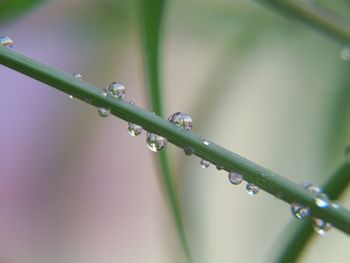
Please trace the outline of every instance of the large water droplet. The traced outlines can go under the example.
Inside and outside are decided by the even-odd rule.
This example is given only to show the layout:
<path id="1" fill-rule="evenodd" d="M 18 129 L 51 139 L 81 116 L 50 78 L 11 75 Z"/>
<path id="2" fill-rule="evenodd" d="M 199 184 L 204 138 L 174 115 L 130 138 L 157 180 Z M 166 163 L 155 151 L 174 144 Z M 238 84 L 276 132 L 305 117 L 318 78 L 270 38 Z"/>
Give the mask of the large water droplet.
<path id="1" fill-rule="evenodd" d="M 229 175 L 229 180 L 232 184 L 237 185 L 239 185 L 243 180 L 243 175 L 240 174 L 235 172 L 230 172 Z"/>
<path id="2" fill-rule="evenodd" d="M 110 113 L 110 109 L 104 108 L 102 107 L 98 109 L 98 114 L 102 117 L 108 117 Z"/>
<path id="3" fill-rule="evenodd" d="M 294 216 L 298 219 L 303 219 L 309 215 L 310 214 L 310 210 L 309 208 L 302 205 L 296 203 L 292 203 L 291 206 L 291 211 L 293 215 Z"/>
<path id="4" fill-rule="evenodd" d="M 314 199 L 315 204 L 319 207 L 321 208 L 325 208 L 329 206 L 330 204 L 330 202 L 328 198 L 324 193 L 321 193 L 317 195 Z"/>
<path id="5" fill-rule="evenodd" d="M 340 51 L 340 55 L 339 53 L 341 59 L 345 61 L 346 61 L 350 60 L 350 47 L 346 47 L 344 48 Z"/>
<path id="6" fill-rule="evenodd" d="M 247 183 L 246 188 L 248 194 L 253 196 L 257 194 L 260 190 L 260 188 L 252 183 Z"/>
<path id="7" fill-rule="evenodd" d="M 111 82 L 107 87 L 107 92 L 113 97 L 122 99 L 124 98 L 126 94 L 126 90 L 124 85 L 118 82 Z"/>
<path id="8" fill-rule="evenodd" d="M 301 186 L 307 190 L 314 194 L 320 194 L 322 191 L 322 189 L 316 185 L 310 182 L 305 182 L 301 183 Z"/>
<path id="9" fill-rule="evenodd" d="M 132 123 L 128 123 L 128 133 L 132 136 L 136 136 L 140 135 L 142 131 L 142 127 L 136 124 Z"/>
<path id="10" fill-rule="evenodd" d="M 324 220 L 317 218 L 312 218 L 312 225 L 314 229 L 317 233 L 321 235 L 325 235 L 327 231 L 329 231 L 332 227 L 333 226 L 329 223 L 324 221 Z"/>
<path id="11" fill-rule="evenodd" d="M 189 146 L 185 146 L 183 149 L 185 154 L 188 155 L 192 155 L 195 151 L 195 149 L 193 147 Z"/>
<path id="12" fill-rule="evenodd" d="M 210 166 L 210 162 L 206 160 L 202 159 L 200 162 L 201 167 L 204 168 L 208 168 Z"/>
<path id="13" fill-rule="evenodd" d="M 79 73 L 74 73 L 73 76 L 75 79 L 82 80 L 82 75 Z"/>
<path id="14" fill-rule="evenodd" d="M 146 139 L 147 145 L 149 149 L 155 152 L 157 152 L 161 150 L 166 147 L 167 143 L 167 139 L 156 134 L 149 132 L 147 133 L 147 137 Z"/>
<path id="15" fill-rule="evenodd" d="M 179 112 L 177 112 L 173 114 L 167 119 L 171 122 L 177 126 L 178 126 L 188 131 L 191 131 L 192 129 L 193 124 L 191 116 L 185 113 Z"/>
<path id="16" fill-rule="evenodd" d="M 0 39 L 0 45 L 4 47 L 11 48 L 13 47 L 13 43 L 12 39 L 7 36 L 1 36 Z"/>

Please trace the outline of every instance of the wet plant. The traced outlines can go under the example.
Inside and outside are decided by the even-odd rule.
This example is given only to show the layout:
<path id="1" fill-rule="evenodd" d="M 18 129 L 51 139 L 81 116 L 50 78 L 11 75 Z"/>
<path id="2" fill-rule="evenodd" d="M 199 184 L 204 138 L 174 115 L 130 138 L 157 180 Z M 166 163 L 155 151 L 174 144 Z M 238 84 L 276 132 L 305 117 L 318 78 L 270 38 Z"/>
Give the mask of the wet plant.
<path id="1" fill-rule="evenodd" d="M 209 169 L 212 163 L 220 170 L 225 170 L 228 174 L 229 182 L 234 185 L 240 185 L 244 180 L 247 194 L 254 196 L 260 191 L 264 191 L 291 205 L 291 211 L 293 216 L 300 220 L 300 229 L 313 228 L 317 234 L 323 235 L 333 227 L 337 228 L 345 233 L 350 235 L 350 212 L 341 205 L 335 205 L 335 200 L 342 191 L 339 187 L 338 182 L 342 182 L 342 186 L 346 186 L 349 182 L 346 178 L 350 168 L 350 163 L 346 162 L 342 166 L 340 172 L 335 173 L 336 177 L 324 185 L 324 190 L 311 183 L 297 184 L 249 160 L 244 158 L 205 138 L 192 132 L 193 121 L 191 115 L 180 111 L 173 114 L 167 119 L 164 118 L 161 92 L 159 80 L 159 48 L 161 25 L 165 1 L 157 0 L 142 4 L 141 13 L 143 24 L 143 48 L 150 92 L 150 110 L 148 111 L 126 101 L 126 87 L 118 82 L 112 82 L 102 90 L 86 82 L 79 73 L 68 74 L 46 65 L 16 52 L 13 48 L 14 44 L 10 37 L 0 37 L 0 63 L 6 66 L 68 94 L 74 100 L 78 99 L 88 103 L 97 108 L 98 114 L 102 117 L 113 115 L 127 122 L 127 131 L 132 136 L 139 136 L 145 129 L 146 137 L 146 145 L 150 150 L 159 154 L 163 180 L 184 253 L 189 261 L 191 261 L 190 249 L 186 237 L 176 193 L 169 167 L 169 158 L 165 150 L 169 143 L 173 144 L 182 149 L 186 155 L 195 155 L 200 158 L 200 167 Z M 324 32 L 338 40 L 345 42 L 350 42 L 350 32 L 346 21 L 337 17 L 324 15 L 320 8 L 296 1 L 265 1 L 261 1 L 286 14 Z M 293 236 L 276 261 L 283 261 L 297 257 L 304 248 L 294 241 L 297 237 Z M 305 244 L 312 232 L 308 231 L 304 236 Z M 346 51 L 341 51 L 341 58 L 346 58 Z M 339 190 L 336 194 L 332 194 L 335 188 Z M 301 233 L 297 229 L 294 233 Z"/>

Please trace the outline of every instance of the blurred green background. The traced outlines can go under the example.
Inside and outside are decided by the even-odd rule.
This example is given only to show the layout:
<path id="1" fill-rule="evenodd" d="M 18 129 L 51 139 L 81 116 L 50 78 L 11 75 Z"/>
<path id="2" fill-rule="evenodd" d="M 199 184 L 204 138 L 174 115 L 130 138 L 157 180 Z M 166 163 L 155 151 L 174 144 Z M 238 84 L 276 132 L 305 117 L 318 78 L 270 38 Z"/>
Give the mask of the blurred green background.
<path id="1" fill-rule="evenodd" d="M 180 0 L 167 2 L 164 16 L 161 73 L 166 116 L 180 110 L 189 114 L 195 119 L 193 131 L 295 182 L 310 180 L 320 185 L 343 159 L 343 150 L 350 141 L 350 61 L 341 60 L 339 55 L 344 46 L 323 35 L 273 12 L 255 1 L 231 0 Z M 94 108 L 16 72 L 0 66 L 0 122 L 0 262 L 12 263 L 37 262 L 184 262 L 172 216 L 157 174 L 155 155 L 146 148 L 144 134 L 135 140 L 127 134 L 126 123 L 116 118 L 101 119 Z M 15 50 L 42 62 L 67 72 L 80 72 L 85 80 L 102 88 L 112 81 L 120 81 L 127 86 L 127 99 L 144 108 L 148 108 L 141 44 L 140 10 L 138 1 L 106 0 L 54 0 L 41 3 L 33 9 L 7 22 L 18 9 L 1 15 L 0 35 L 8 35 L 15 41 Z M 261 191 L 256 197 L 247 196 L 243 186 L 235 187 L 228 182 L 227 174 L 212 167 L 205 170 L 200 167 L 198 158 L 185 156 L 182 151 L 170 145 L 170 160 L 180 200 L 186 230 L 194 262 L 269 262 L 280 244 L 279 240 L 292 218 L 288 205 Z M 315 238 L 300 262 L 349 262 L 350 238 L 334 228 L 327 236 Z M 345 0 L 340 1 L 317 1 L 329 8 L 350 18 L 350 3 Z M 349 190 L 342 200 L 345 207 L 350 208 L 350 194 Z M 4 1 L 2 8 L 12 1 Z"/>

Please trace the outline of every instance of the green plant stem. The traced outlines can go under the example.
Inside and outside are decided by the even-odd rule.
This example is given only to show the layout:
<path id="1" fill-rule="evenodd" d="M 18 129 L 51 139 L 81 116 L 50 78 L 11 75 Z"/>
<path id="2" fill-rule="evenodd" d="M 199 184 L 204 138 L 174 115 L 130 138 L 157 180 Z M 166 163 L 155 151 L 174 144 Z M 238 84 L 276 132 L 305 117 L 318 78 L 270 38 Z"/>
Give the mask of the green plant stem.
<path id="1" fill-rule="evenodd" d="M 144 56 L 144 60 L 145 70 L 151 108 L 156 114 L 162 117 L 164 116 L 163 109 L 162 91 L 160 83 L 160 65 L 159 67 L 161 51 L 160 53 L 161 28 L 163 15 L 164 12 L 165 0 L 147 0 L 149 1 L 140 0 L 140 4 L 142 39 L 142 45 Z M 173 215 L 180 240 L 184 253 L 189 262 L 191 262 L 191 253 L 186 238 L 184 225 L 182 220 L 181 211 L 171 172 L 168 151 L 164 150 L 159 155 L 160 170 L 162 177 L 162 184 L 167 195 Z"/>
<path id="2" fill-rule="evenodd" d="M 310 207 L 313 216 L 320 218 L 329 222 L 334 226 L 350 235 L 350 212 L 343 207 L 337 208 L 330 206 L 323 208 L 318 207 L 314 202 L 314 195 L 296 184 L 222 147 L 211 142 L 207 145 L 203 143 L 203 139 L 194 133 L 186 131 L 164 119 L 150 112 L 146 111 L 123 100 L 106 97 L 95 87 L 88 83 L 76 79 L 70 75 L 57 70 L 22 55 L 10 49 L 0 47 L 0 63 L 6 66 L 29 76 L 84 101 L 98 107 L 105 107 L 111 109 L 112 114 L 126 121 L 140 125 L 149 131 L 160 135 L 166 138 L 172 143 L 180 147 L 191 146 L 194 150 L 196 155 L 201 158 L 209 161 L 213 164 L 220 165 L 227 171 L 235 171 L 243 174 L 246 181 L 254 184 L 269 193 L 288 203 L 298 203 Z"/>
<path id="3" fill-rule="evenodd" d="M 282 250 L 278 252 L 275 262 L 285 263 L 289 263 L 296 262 L 298 258 L 302 253 L 310 239 L 314 236 L 313 234 L 314 232 L 311 226 L 311 218 L 308 218 L 297 224 L 294 222 L 289 223 L 286 230 L 282 233 L 285 241 L 281 244 Z M 335 199 L 339 198 L 346 188 L 350 182 L 350 164 L 345 160 L 328 179 L 323 186 L 323 191 L 327 194 L 330 199 Z"/>
<path id="4" fill-rule="evenodd" d="M 332 37 L 348 44 L 350 43 L 350 23 L 346 18 L 341 17 L 334 13 L 317 5 L 310 3 L 301 2 L 298 0 L 257 0 L 279 11 L 283 14 L 287 15 L 296 19 Z"/>

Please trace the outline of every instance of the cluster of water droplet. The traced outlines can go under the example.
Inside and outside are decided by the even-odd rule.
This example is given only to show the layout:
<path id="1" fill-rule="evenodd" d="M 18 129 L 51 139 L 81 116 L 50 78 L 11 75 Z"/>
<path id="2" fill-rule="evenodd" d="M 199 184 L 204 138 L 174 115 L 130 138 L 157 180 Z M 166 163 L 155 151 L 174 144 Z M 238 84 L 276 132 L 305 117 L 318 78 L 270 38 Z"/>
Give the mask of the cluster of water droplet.
<path id="1" fill-rule="evenodd" d="M 314 202 L 317 206 L 321 208 L 325 208 L 330 207 L 331 203 L 327 196 L 323 193 L 321 188 L 309 182 L 305 182 L 301 184 L 301 188 L 302 187 L 307 190 L 314 194 Z M 296 203 L 292 203 L 291 206 L 291 211 L 294 216 L 298 219 L 303 219 L 311 215 L 311 211 L 310 208 L 300 204 Z M 330 229 L 331 229 L 332 225 L 324 220 L 319 218 L 313 217 L 312 220 L 312 225 L 314 229 L 318 234 L 323 235 Z"/>

